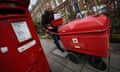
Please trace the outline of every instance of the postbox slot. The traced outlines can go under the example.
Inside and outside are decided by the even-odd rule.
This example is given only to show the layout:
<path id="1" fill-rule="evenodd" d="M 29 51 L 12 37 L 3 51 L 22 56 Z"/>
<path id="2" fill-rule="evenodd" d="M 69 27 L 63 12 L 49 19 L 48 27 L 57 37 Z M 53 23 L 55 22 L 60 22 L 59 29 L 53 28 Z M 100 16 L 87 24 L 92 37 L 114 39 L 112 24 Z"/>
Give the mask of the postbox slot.
<path id="1" fill-rule="evenodd" d="M 17 14 L 25 14 L 25 11 L 24 10 L 16 9 L 0 9 L 0 15 L 4 15 Z"/>

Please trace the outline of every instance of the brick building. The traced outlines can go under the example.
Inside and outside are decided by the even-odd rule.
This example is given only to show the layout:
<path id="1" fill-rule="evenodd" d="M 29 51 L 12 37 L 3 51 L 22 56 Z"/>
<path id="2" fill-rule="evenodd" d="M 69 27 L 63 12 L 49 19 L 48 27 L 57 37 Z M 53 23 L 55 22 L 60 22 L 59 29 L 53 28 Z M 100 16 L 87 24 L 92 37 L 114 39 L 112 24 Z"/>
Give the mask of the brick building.
<path id="1" fill-rule="evenodd" d="M 61 13 L 62 16 L 64 20 L 64 23 L 68 22 L 70 19 L 71 18 L 74 16 L 74 12 L 73 3 L 72 1 L 78 1 L 76 0 L 38 0 L 36 4 L 37 5 L 34 5 L 30 11 L 31 11 L 31 15 L 34 21 L 36 21 L 37 19 L 37 21 L 41 19 L 41 15 L 43 14 L 44 10 L 44 5 L 47 1 L 48 2 L 51 4 L 54 11 Z"/>
<path id="2" fill-rule="evenodd" d="M 42 13 L 43 15 L 44 9 L 44 5 L 47 1 L 48 2 L 51 4 L 54 11 L 61 13 L 62 16 L 64 20 L 64 23 L 66 23 L 70 20 L 73 20 L 75 18 L 76 14 L 76 13 L 80 13 L 82 11 L 86 11 L 86 15 L 88 15 L 92 13 L 93 13 L 92 8 L 97 5 L 97 2 L 101 0 L 87 0 L 87 3 L 86 1 L 85 3 L 86 0 L 38 0 L 36 4 L 36 5 L 33 6 L 31 10 L 31 15 L 34 21 L 39 21 L 41 18 Z"/>

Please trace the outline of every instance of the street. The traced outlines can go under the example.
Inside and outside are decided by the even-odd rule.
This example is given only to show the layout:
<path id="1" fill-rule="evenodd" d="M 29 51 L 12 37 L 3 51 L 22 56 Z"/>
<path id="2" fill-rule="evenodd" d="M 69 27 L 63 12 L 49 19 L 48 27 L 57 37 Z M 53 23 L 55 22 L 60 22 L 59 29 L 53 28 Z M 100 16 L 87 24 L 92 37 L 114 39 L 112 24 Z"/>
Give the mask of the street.
<path id="1" fill-rule="evenodd" d="M 53 54 L 54 50 L 56 50 L 56 47 L 51 39 L 40 39 L 41 43 L 45 53 L 51 69 L 52 71 L 53 72 L 108 72 L 108 67 L 107 70 L 103 71 L 98 70 L 92 67 L 88 64 L 86 59 L 84 58 L 81 59 L 80 64 L 76 64 L 72 63 L 69 59 L 68 61 L 68 58 L 61 57 L 57 55 Z M 120 44 L 116 44 L 110 43 L 110 67 L 109 72 L 120 72 L 120 61 L 119 63 L 120 59 L 120 48 L 119 50 Z M 108 63 L 108 58 L 105 58 L 104 60 L 106 63 L 107 65 Z"/>

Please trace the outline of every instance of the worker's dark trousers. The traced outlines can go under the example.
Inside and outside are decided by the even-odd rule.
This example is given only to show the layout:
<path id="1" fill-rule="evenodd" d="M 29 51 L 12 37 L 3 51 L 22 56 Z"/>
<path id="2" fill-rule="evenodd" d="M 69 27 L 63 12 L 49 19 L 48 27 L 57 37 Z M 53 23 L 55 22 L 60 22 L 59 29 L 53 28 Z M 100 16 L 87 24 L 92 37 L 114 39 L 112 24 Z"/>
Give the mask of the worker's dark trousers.
<path id="1" fill-rule="evenodd" d="M 60 51 L 64 52 L 64 51 L 61 47 L 59 43 L 59 39 L 60 39 L 58 35 L 53 34 L 52 37 L 56 46 Z"/>

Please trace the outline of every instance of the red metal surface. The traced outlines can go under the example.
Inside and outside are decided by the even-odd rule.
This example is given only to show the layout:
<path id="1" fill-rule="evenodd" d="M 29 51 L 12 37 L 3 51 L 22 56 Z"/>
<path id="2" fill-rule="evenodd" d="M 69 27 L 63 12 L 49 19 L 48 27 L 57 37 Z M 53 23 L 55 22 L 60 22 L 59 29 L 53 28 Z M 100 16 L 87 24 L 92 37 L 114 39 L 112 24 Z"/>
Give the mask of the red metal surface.
<path id="1" fill-rule="evenodd" d="M 49 72 L 49 66 L 45 56 L 43 52 L 43 50 L 41 46 L 40 41 L 35 30 L 34 25 L 32 21 L 31 17 L 28 11 L 24 9 L 25 13 L 23 14 L 10 14 L 12 13 L 8 14 L 0 15 L 0 72 Z M 12 26 L 12 23 L 15 22 L 21 22 L 19 21 L 23 21 L 27 22 L 27 25 L 32 37 L 31 38 L 26 40 L 22 42 L 19 42 L 14 30 Z M 20 52 L 19 53 L 18 48 L 27 44 L 28 43 L 33 42 L 31 41 L 35 41 L 35 44 L 28 49 L 22 52 Z M 6 53 L 2 52 L 2 47 L 7 47 L 8 49 Z M 25 46 L 24 48 L 26 48 Z"/>
<path id="2" fill-rule="evenodd" d="M 60 37 L 62 42 L 67 50 L 76 52 L 85 54 L 90 55 L 105 57 L 108 55 L 109 41 L 109 25 L 110 21 L 109 18 L 108 18 L 104 15 L 100 14 L 102 15 L 96 16 L 98 17 L 92 16 L 90 16 L 86 18 L 79 20 L 79 19 L 69 23 L 59 28 Z"/>
<path id="3" fill-rule="evenodd" d="M 63 18 L 52 21 L 52 25 L 55 27 L 61 25 L 63 23 L 63 19 L 61 19 Z"/>
<path id="4" fill-rule="evenodd" d="M 30 0 L 0 0 L 0 3 L 8 3 L 12 5 L 19 5 L 24 7 L 27 8 L 29 7 Z"/>

